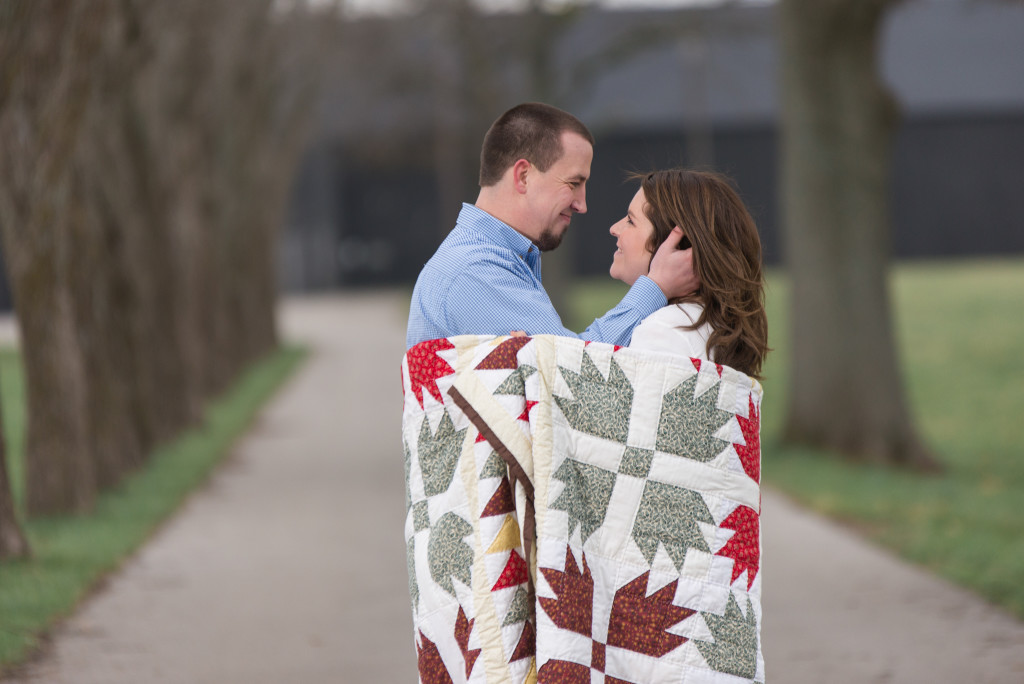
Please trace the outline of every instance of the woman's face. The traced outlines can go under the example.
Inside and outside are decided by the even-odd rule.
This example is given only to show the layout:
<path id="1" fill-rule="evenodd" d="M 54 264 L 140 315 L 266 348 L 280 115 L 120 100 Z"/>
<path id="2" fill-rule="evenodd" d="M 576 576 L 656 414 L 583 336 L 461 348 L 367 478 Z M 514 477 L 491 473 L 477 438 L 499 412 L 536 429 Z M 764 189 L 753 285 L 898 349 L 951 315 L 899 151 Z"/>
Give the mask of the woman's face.
<path id="1" fill-rule="evenodd" d="M 617 249 L 613 256 L 613 262 L 610 269 L 610 276 L 632 286 L 641 275 L 648 275 L 652 253 L 647 247 L 654 230 L 644 211 L 646 204 L 645 196 L 641 187 L 631 201 L 626 216 L 610 228 L 610 233 L 617 238 Z"/>

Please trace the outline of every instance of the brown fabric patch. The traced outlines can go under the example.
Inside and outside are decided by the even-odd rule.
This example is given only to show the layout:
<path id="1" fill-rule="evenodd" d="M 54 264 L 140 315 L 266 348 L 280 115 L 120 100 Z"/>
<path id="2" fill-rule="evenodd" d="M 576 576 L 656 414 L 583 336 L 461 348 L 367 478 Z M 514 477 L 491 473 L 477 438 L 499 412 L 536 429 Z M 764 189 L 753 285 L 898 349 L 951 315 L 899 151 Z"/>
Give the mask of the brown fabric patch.
<path id="1" fill-rule="evenodd" d="M 499 369 L 516 369 L 518 366 L 517 354 L 521 348 L 532 340 L 528 337 L 513 337 L 501 343 L 476 366 L 476 370 Z"/>
<path id="2" fill-rule="evenodd" d="M 536 539 L 535 502 L 535 494 L 533 485 L 527 476 L 522 466 L 507 447 L 501 441 L 486 422 L 455 387 L 451 387 L 448 392 L 455 403 L 485 438 L 490 445 L 506 463 L 513 483 L 518 483 L 523 486 L 526 499 L 526 508 L 522 525 L 525 555 L 528 560 L 531 556 L 532 547 Z M 532 587 L 532 577 L 530 583 Z"/>

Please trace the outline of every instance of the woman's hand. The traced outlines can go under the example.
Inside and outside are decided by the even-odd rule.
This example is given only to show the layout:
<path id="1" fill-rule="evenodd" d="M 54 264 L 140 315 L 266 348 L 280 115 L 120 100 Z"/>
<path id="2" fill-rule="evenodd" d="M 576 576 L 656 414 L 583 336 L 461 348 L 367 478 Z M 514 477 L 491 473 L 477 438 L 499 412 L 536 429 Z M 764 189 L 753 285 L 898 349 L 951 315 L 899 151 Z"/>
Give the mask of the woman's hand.
<path id="1" fill-rule="evenodd" d="M 677 225 L 659 248 L 652 259 L 648 277 L 656 283 L 665 295 L 668 301 L 696 291 L 700 283 L 699 279 L 693 269 L 692 258 L 692 249 L 679 250 L 677 248 L 683 236 L 682 231 Z"/>
<path id="2" fill-rule="evenodd" d="M 523 331 L 517 330 L 513 330 L 508 334 L 512 337 L 527 337 L 527 334 Z"/>

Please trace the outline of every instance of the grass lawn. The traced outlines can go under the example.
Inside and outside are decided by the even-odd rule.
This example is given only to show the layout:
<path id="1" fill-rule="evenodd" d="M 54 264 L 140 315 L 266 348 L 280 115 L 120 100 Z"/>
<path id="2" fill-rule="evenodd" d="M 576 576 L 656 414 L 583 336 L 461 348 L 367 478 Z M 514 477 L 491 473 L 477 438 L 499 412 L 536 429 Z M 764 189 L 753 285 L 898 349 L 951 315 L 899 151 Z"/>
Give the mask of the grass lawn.
<path id="1" fill-rule="evenodd" d="M 974 591 L 1024 618 L 1024 477 L 1024 259 L 915 263 L 898 265 L 891 276 L 898 343 L 911 404 L 923 436 L 947 469 L 941 476 L 925 476 L 879 467 L 848 464 L 827 453 L 780 446 L 779 435 L 786 394 L 787 279 L 783 273 L 770 274 L 767 296 L 772 353 L 764 370 L 763 465 L 764 481 L 811 508 L 846 523 L 899 554 Z M 577 330 L 612 306 L 625 290 L 609 279 L 582 283 L 574 292 Z"/>
<path id="2" fill-rule="evenodd" d="M 234 442 L 251 422 L 260 406 L 295 368 L 305 353 L 299 348 L 284 348 L 250 370 L 230 391 L 209 406 L 204 427 L 190 431 L 156 452 L 146 469 L 129 478 L 123 485 L 99 498 L 94 514 L 80 517 L 60 517 L 30 520 L 24 527 L 34 551 L 32 560 L 0 564 L 0 671 L 26 657 L 38 643 L 39 637 L 54 620 L 67 615 L 98 581 L 144 541 L 225 456 Z M 9 460 L 16 501 L 20 507 L 24 490 L 23 466 L 24 390 L 20 360 L 16 351 L 0 351 L 0 387 Z"/>

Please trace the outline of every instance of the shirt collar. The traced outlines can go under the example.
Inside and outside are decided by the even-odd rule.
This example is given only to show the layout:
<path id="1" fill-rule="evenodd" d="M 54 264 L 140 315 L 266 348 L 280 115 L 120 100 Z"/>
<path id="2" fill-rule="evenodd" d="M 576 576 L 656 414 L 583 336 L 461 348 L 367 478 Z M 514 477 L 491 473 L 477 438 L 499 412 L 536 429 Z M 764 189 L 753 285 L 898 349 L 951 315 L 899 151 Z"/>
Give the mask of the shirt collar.
<path id="1" fill-rule="evenodd" d="M 539 250 L 529 239 L 504 222 L 472 204 L 464 203 L 457 220 L 457 224 L 487 236 L 492 241 L 501 246 L 506 247 L 522 258 L 526 259 L 531 256 L 535 257 L 539 255 Z"/>

